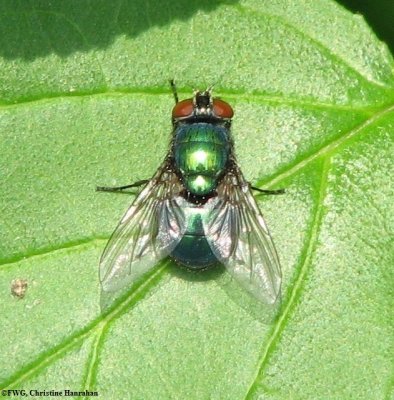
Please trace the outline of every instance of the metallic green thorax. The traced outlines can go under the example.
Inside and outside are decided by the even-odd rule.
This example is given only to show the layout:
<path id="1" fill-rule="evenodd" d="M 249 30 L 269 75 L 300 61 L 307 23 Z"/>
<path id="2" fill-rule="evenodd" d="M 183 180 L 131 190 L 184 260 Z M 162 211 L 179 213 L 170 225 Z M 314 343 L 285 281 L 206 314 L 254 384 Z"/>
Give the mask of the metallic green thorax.
<path id="1" fill-rule="evenodd" d="M 199 196 L 203 196 L 208 195 L 214 191 L 217 185 L 217 181 L 225 169 L 230 153 L 230 139 L 228 135 L 228 129 L 221 125 L 202 122 L 190 124 L 179 124 L 174 133 L 173 152 L 176 166 L 181 174 L 184 186 L 192 195 Z"/>

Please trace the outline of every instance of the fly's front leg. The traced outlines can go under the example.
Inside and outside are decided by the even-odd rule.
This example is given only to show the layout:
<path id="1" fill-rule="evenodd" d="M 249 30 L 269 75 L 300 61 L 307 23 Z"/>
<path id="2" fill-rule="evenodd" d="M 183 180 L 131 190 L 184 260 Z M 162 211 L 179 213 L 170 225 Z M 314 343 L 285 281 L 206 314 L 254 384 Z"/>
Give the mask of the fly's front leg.
<path id="1" fill-rule="evenodd" d="M 176 85 L 174 81 L 174 79 L 170 79 L 169 82 L 171 87 L 171 91 L 172 90 L 175 102 L 176 105 L 179 101 Z"/>
<path id="2" fill-rule="evenodd" d="M 266 195 L 276 195 L 283 194 L 285 193 L 285 189 L 270 190 L 262 189 L 252 186 L 250 186 L 251 189 L 259 192 Z"/>
<path id="3" fill-rule="evenodd" d="M 130 188 L 139 187 L 149 182 L 149 180 L 141 180 L 132 184 L 123 186 L 115 187 L 98 186 L 96 187 L 96 191 L 109 192 L 117 192 L 125 190 Z"/>

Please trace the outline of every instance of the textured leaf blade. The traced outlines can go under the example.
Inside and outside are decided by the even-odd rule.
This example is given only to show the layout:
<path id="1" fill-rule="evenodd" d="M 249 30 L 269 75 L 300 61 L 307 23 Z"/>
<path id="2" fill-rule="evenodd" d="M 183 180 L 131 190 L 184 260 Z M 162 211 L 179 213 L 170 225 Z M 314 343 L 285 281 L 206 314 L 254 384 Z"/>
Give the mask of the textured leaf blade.
<path id="1" fill-rule="evenodd" d="M 0 387 L 69 387 L 73 390 L 95 389 L 106 398 L 142 397 L 149 398 L 389 398 L 392 388 L 392 282 L 389 236 L 392 225 L 391 188 L 386 177 L 392 168 L 392 145 L 394 85 L 392 56 L 359 16 L 354 16 L 331 2 L 289 4 L 279 0 L 275 2 L 171 3 L 167 7 L 143 2 L 119 2 L 112 7 L 100 2 L 91 10 L 81 9 L 80 2 L 20 4 L 1 3 L 0 82 L 1 178 L 0 272 L 1 320 L 7 334 L 0 340 Z M 214 271 L 203 276 L 191 275 L 171 264 L 161 266 L 106 316 L 99 315 L 98 259 L 110 233 L 133 197 L 94 193 L 95 185 L 125 184 L 150 176 L 166 154 L 171 127 L 169 117 L 173 101 L 166 82 L 172 76 L 179 82 L 182 96 L 190 96 L 191 88 L 216 84 L 216 92 L 235 106 L 234 135 L 239 162 L 247 178 L 263 186 L 287 187 L 286 196 L 260 199 L 260 204 L 277 246 L 283 266 L 284 284 L 283 308 L 272 326 L 248 313 L 234 294 L 224 292 Z M 19 301 L 10 295 L 10 282 L 20 276 L 30 282 L 25 299 Z"/>

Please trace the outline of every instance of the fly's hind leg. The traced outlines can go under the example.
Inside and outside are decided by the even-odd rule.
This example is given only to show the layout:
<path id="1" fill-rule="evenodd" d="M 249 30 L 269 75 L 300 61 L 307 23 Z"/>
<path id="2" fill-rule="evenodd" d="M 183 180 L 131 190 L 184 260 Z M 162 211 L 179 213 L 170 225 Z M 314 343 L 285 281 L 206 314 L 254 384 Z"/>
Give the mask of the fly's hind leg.
<path id="1" fill-rule="evenodd" d="M 96 189 L 96 191 L 108 192 L 119 192 L 130 188 L 139 187 L 148 183 L 150 181 L 148 180 L 142 180 L 135 182 L 132 184 L 127 185 L 123 186 L 115 187 L 97 186 Z"/>

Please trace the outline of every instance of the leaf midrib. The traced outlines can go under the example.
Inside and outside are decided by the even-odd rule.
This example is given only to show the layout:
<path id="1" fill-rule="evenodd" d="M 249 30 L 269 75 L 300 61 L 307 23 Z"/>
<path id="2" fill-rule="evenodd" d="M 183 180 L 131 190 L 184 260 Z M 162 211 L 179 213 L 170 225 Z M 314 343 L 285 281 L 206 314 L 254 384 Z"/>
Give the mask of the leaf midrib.
<path id="1" fill-rule="evenodd" d="M 315 101 L 315 99 L 302 98 L 298 97 L 287 97 L 280 95 L 269 94 L 263 91 L 253 91 L 253 93 L 241 90 L 227 89 L 221 88 L 217 93 L 217 97 L 225 97 L 231 100 L 240 100 L 246 102 L 261 104 L 271 104 L 286 105 L 318 110 L 323 110 L 350 111 L 363 113 L 370 115 L 389 106 L 391 102 L 373 106 L 362 106 L 350 104 L 341 104 Z M 76 100 L 94 98 L 118 98 L 124 96 L 153 96 L 162 95 L 168 97 L 171 105 L 172 98 L 172 94 L 167 86 L 163 87 L 156 86 L 152 87 L 147 86 L 143 88 L 138 87 L 116 88 L 105 90 L 99 88 L 96 90 L 79 92 L 75 91 L 67 93 L 56 93 L 42 97 L 23 98 L 18 101 L 0 103 L 0 111 L 22 107 L 29 107 L 38 104 L 52 104 L 59 101 L 70 100 Z M 177 87 L 177 91 L 181 98 L 190 98 L 192 93 L 190 89 Z M 394 97 L 394 88 L 389 88 L 386 91 Z"/>

